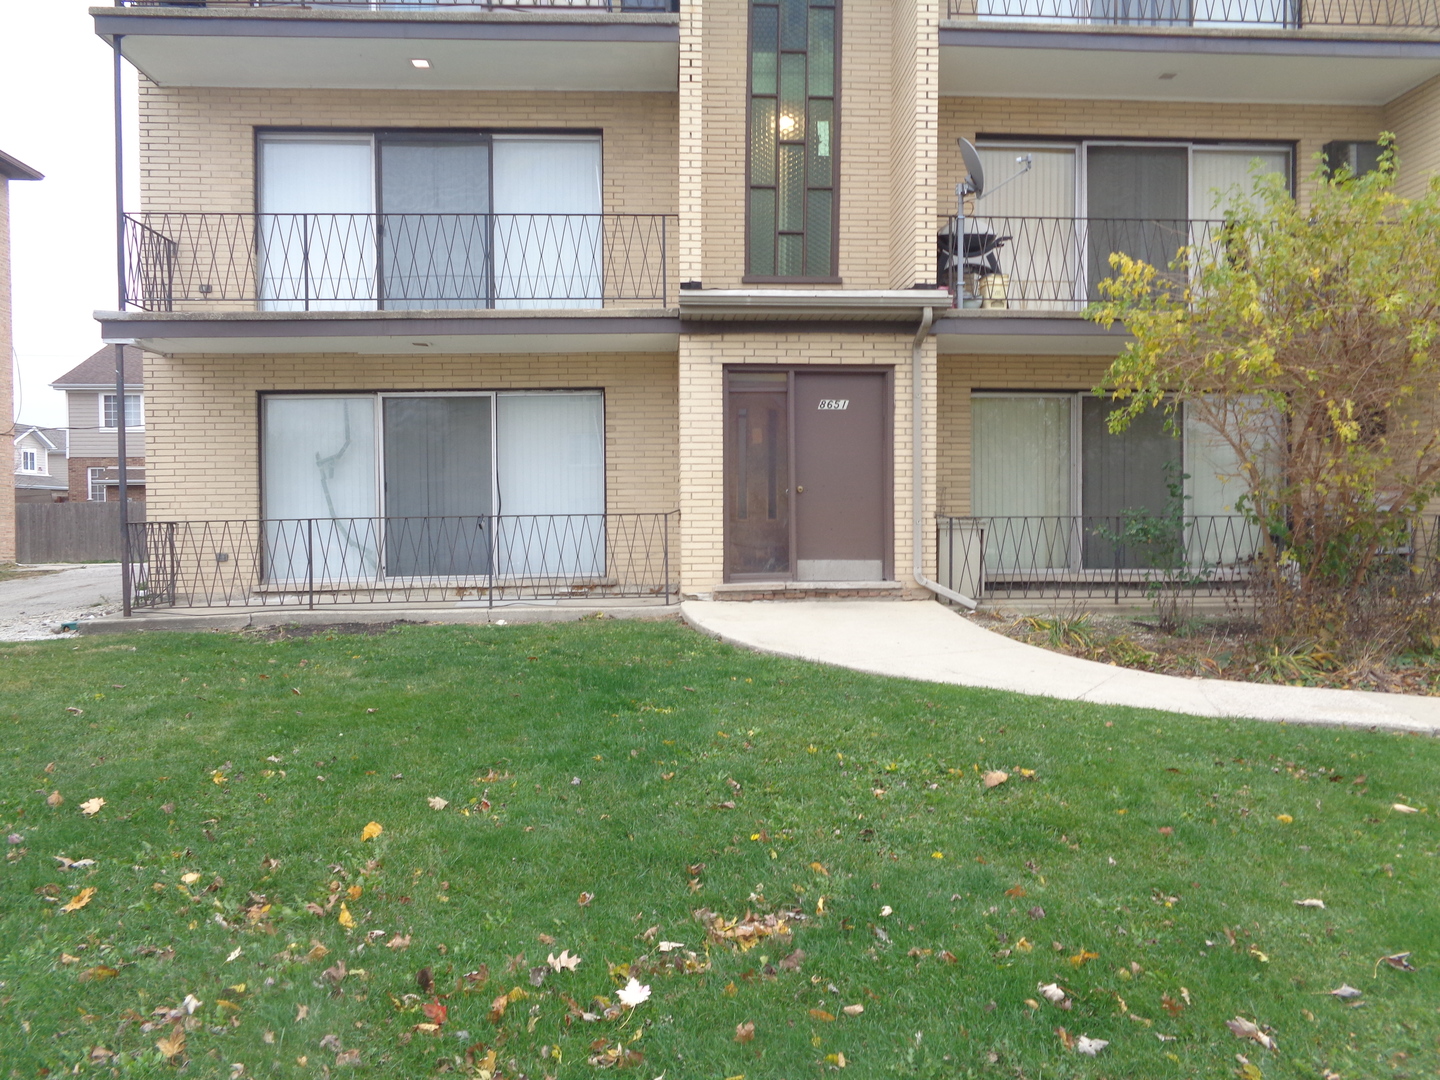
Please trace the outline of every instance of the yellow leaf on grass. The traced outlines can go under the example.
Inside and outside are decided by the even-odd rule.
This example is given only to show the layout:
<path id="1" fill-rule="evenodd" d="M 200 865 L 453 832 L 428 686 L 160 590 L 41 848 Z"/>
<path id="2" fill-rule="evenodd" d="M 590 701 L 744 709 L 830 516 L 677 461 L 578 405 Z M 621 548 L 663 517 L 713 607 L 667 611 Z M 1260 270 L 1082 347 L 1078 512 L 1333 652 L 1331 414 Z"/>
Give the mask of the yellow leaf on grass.
<path id="1" fill-rule="evenodd" d="M 175 1029 L 170 1036 L 163 1037 L 156 1041 L 155 1046 L 165 1059 L 173 1059 L 185 1051 L 186 1032 L 177 1024 Z"/>
<path id="2" fill-rule="evenodd" d="M 352 901 L 360 898 L 363 891 L 362 886 L 356 884 L 349 887 L 347 891 L 347 898 Z"/>
<path id="3" fill-rule="evenodd" d="M 810 867 L 815 873 L 829 877 L 829 872 L 819 861 L 810 863 Z"/>
<path id="4" fill-rule="evenodd" d="M 1291 815 L 1282 813 L 1276 816 L 1276 820 L 1282 824 L 1288 825 L 1293 823 L 1294 819 Z"/>
<path id="5" fill-rule="evenodd" d="M 362 842 L 367 842 L 380 835 L 383 831 L 383 826 L 377 822 L 371 821 L 366 825 L 362 831 Z"/>
<path id="6" fill-rule="evenodd" d="M 86 816 L 92 816 L 97 813 L 106 805 L 106 799 L 96 797 L 84 802 L 80 805 L 81 812 Z"/>
<path id="7" fill-rule="evenodd" d="M 839 1053 L 826 1055 L 825 1059 L 827 1063 L 842 1069 L 846 1067 L 847 1062 L 843 1053 Z"/>
<path id="8" fill-rule="evenodd" d="M 1090 960 L 1098 958 L 1098 953 L 1083 949 L 1079 952 L 1068 959 L 1073 966 L 1080 967 Z"/>
<path id="9" fill-rule="evenodd" d="M 192 885 L 199 881 L 202 875 L 197 872 L 189 872 L 182 875 L 181 880 L 185 885 Z"/>
<path id="10" fill-rule="evenodd" d="M 1006 772 L 998 770 L 992 770 L 984 773 L 982 777 L 983 786 L 987 789 L 993 788 L 1004 783 L 1010 778 Z"/>
<path id="11" fill-rule="evenodd" d="M 825 1022 L 831 1022 L 835 1019 L 834 1015 L 824 1010 L 816 1008 L 813 1008 L 808 1011 L 812 1018 Z"/>
<path id="12" fill-rule="evenodd" d="M 73 912 L 86 906 L 96 893 L 96 889 L 92 887 L 86 887 L 79 892 L 67 903 L 59 909 L 62 913 Z"/>
<path id="13" fill-rule="evenodd" d="M 354 918 L 349 912 L 346 904 L 342 902 L 339 910 L 338 921 L 341 926 L 347 929 L 353 929 L 356 925 Z"/>

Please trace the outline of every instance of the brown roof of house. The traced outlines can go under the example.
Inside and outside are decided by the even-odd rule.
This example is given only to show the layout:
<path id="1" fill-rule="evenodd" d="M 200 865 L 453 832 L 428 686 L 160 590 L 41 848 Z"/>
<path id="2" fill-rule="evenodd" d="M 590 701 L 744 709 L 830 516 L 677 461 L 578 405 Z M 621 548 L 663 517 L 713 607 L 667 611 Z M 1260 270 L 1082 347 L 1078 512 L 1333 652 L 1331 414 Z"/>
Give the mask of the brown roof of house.
<path id="1" fill-rule="evenodd" d="M 11 180 L 42 180 L 44 175 L 10 155 L 0 151 L 0 175 Z"/>
<path id="2" fill-rule="evenodd" d="M 49 384 L 54 388 L 59 389 L 102 386 L 107 387 L 113 386 L 115 380 L 114 347 L 107 344 L 79 365 Z M 136 346 L 124 346 L 124 371 L 127 388 L 143 389 L 142 351 Z"/>

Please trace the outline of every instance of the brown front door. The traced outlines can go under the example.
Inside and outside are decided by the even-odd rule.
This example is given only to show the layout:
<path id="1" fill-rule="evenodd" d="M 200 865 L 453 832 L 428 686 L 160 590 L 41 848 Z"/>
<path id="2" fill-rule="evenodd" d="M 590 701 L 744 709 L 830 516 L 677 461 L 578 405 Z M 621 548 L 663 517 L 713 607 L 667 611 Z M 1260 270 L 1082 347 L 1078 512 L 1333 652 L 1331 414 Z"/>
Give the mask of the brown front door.
<path id="1" fill-rule="evenodd" d="M 725 451 L 726 569 L 729 580 L 782 579 L 790 575 L 790 440 L 788 372 L 731 372 L 728 381 Z"/>
<path id="2" fill-rule="evenodd" d="M 795 578 L 802 581 L 877 581 L 885 578 L 888 529 L 887 377 L 881 372 L 821 373 L 803 371 L 794 372 L 794 404 Z"/>

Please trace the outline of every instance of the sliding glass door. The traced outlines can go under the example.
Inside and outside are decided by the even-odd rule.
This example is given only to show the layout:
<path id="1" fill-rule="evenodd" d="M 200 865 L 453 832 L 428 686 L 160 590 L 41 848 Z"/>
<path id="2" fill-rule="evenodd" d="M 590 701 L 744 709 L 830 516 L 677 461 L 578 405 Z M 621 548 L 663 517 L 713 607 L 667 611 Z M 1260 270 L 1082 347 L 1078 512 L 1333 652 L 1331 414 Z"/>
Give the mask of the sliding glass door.
<path id="1" fill-rule="evenodd" d="M 604 303 L 606 273 L 599 136 L 539 136 L 475 133 L 389 133 L 385 134 L 264 133 L 259 139 L 257 241 L 259 299 L 263 310 L 289 311 L 482 309 L 487 308 L 598 308 Z"/>
<path id="2" fill-rule="evenodd" d="M 502 577 L 507 578 L 563 577 L 589 581 L 605 573 L 607 562 L 603 394 L 598 391 L 519 391 L 429 394 L 275 395 L 264 397 L 262 446 L 267 580 L 278 583 L 357 583 L 382 578 Z"/>

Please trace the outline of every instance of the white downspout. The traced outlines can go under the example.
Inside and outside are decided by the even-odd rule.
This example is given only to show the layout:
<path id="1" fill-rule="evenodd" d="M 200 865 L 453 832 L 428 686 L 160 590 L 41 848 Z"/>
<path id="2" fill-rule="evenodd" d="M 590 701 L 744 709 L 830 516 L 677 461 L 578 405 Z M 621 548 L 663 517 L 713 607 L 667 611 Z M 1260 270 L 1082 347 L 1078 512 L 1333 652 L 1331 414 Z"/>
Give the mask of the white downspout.
<path id="1" fill-rule="evenodd" d="M 913 558 L 913 575 L 916 583 L 941 597 L 962 605 L 973 612 L 977 607 L 976 601 L 930 580 L 923 575 L 924 519 L 923 491 L 924 487 L 923 454 L 923 387 L 921 368 L 924 342 L 930 331 L 934 315 L 934 307 L 926 306 L 912 345 L 913 454 L 912 458 Z"/>

